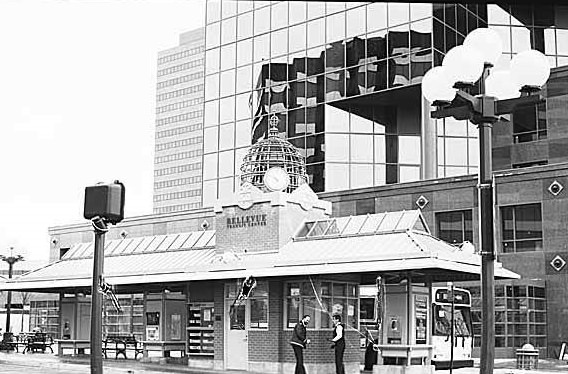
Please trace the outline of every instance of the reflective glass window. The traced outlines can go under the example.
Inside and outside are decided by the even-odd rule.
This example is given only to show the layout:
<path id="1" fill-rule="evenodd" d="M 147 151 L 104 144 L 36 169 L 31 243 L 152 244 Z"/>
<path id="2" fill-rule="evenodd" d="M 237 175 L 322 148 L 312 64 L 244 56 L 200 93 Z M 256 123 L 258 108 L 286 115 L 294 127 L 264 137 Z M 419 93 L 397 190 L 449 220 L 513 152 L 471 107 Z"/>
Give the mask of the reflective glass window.
<path id="1" fill-rule="evenodd" d="M 254 12 L 254 31 L 255 35 L 256 35 L 270 31 L 270 7 L 263 7 L 265 8 L 256 9 Z"/>
<path id="2" fill-rule="evenodd" d="M 221 70 L 231 69 L 235 67 L 236 59 L 236 46 L 235 42 L 230 44 L 226 45 L 221 48 Z"/>
<path id="3" fill-rule="evenodd" d="M 372 116 L 370 112 L 358 114 L 358 113 L 351 112 L 350 115 L 351 133 L 373 133 L 373 125 Z"/>
<path id="4" fill-rule="evenodd" d="M 325 73 L 325 101 L 337 100 L 345 97 L 345 74 L 344 70 L 334 71 L 336 72 Z"/>
<path id="5" fill-rule="evenodd" d="M 445 138 L 446 156 L 446 160 L 447 165 L 458 166 L 466 166 L 468 154 L 467 149 L 467 138 Z"/>
<path id="6" fill-rule="evenodd" d="M 345 177 L 349 175 L 349 164 L 329 163 L 325 163 L 325 190 L 330 191 L 348 189 L 349 187 L 349 178 Z"/>
<path id="7" fill-rule="evenodd" d="M 519 53 L 523 51 L 531 49 L 531 35 L 529 29 L 524 27 L 511 27 L 512 53 Z"/>
<path id="8" fill-rule="evenodd" d="M 237 8 L 237 1 L 226 1 L 226 0 L 222 2 L 222 16 L 223 18 L 230 17 L 236 14 Z"/>
<path id="9" fill-rule="evenodd" d="M 444 20 L 447 25 L 455 29 L 456 29 L 456 5 L 454 4 L 445 4 L 444 11 Z"/>
<path id="10" fill-rule="evenodd" d="M 461 33 L 462 35 L 466 35 L 467 33 L 467 11 L 465 7 L 465 5 L 458 4 L 457 7 L 457 12 L 456 27 L 457 31 Z"/>
<path id="11" fill-rule="evenodd" d="M 399 182 L 401 183 L 415 181 L 420 180 L 420 167 L 418 166 L 400 166 L 399 175 Z"/>
<path id="12" fill-rule="evenodd" d="M 320 132 L 324 131 L 324 105 L 319 104 L 315 107 L 310 107 L 306 109 L 306 118 L 307 128 L 306 132 L 309 133 Z"/>
<path id="13" fill-rule="evenodd" d="M 393 28 L 389 31 L 388 38 L 390 57 L 409 53 L 409 24 L 398 26 Z"/>
<path id="14" fill-rule="evenodd" d="M 306 136 L 306 150 L 307 154 L 305 155 L 306 159 L 306 162 L 311 163 L 320 162 L 324 161 L 325 157 L 324 156 L 325 152 L 324 148 L 325 144 L 325 134 L 321 133 L 316 135 Z"/>
<path id="15" fill-rule="evenodd" d="M 288 26 L 288 2 L 283 1 L 275 4 L 272 7 L 272 16 L 271 20 L 272 24 L 272 30 L 275 30 L 284 27 Z"/>
<path id="16" fill-rule="evenodd" d="M 240 40 L 247 38 L 253 37 L 253 13 L 249 12 L 238 16 L 237 21 L 237 38 Z"/>
<path id="17" fill-rule="evenodd" d="M 219 155 L 219 177 L 221 178 L 226 177 L 230 177 L 234 175 L 234 153 L 232 149 L 228 151 L 220 152 Z M 230 191 L 232 193 L 232 185 Z M 232 177 L 230 180 L 232 184 Z"/>
<path id="18" fill-rule="evenodd" d="M 399 141 L 399 152 L 398 159 L 400 163 L 409 164 L 420 164 L 421 155 L 421 151 L 420 136 L 399 136 L 398 143 Z"/>
<path id="19" fill-rule="evenodd" d="M 230 177 L 228 178 L 219 179 L 219 196 L 221 197 L 231 195 L 234 191 L 233 184 L 234 186 L 234 178 Z M 230 157 L 231 156 L 232 156 L 232 151 L 231 153 Z M 220 168 L 222 167 L 220 163 Z"/>
<path id="20" fill-rule="evenodd" d="M 224 123 L 234 121 L 235 117 L 235 97 L 233 96 L 229 96 L 231 97 L 227 97 L 220 100 L 220 123 Z"/>
<path id="21" fill-rule="evenodd" d="M 288 137 L 294 137 L 298 135 L 302 135 L 306 133 L 306 128 L 305 109 L 301 108 L 302 109 L 291 110 L 293 111 L 288 112 Z"/>
<path id="22" fill-rule="evenodd" d="M 384 30 L 369 34 L 368 33 L 366 52 L 368 61 L 371 62 L 384 59 L 387 57 L 387 34 L 386 30 Z"/>
<path id="23" fill-rule="evenodd" d="M 220 74 L 220 95 L 221 97 L 230 95 L 234 95 L 235 91 L 235 70 L 233 69 L 231 70 L 225 71 Z"/>
<path id="24" fill-rule="evenodd" d="M 215 127 L 209 127 L 204 129 L 204 153 L 208 153 L 215 152 L 218 150 L 218 126 L 213 126 Z"/>
<path id="25" fill-rule="evenodd" d="M 306 25 L 307 24 L 304 23 L 294 26 L 289 29 L 289 51 L 290 53 L 303 50 L 306 48 Z"/>
<path id="26" fill-rule="evenodd" d="M 208 24 L 206 27 L 206 48 L 208 49 L 219 46 L 220 44 L 220 24 L 221 23 L 217 22 L 212 24 Z"/>
<path id="27" fill-rule="evenodd" d="M 237 69 L 236 74 L 236 91 L 237 93 L 246 91 L 250 91 L 252 87 L 252 66 L 248 65 Z"/>
<path id="28" fill-rule="evenodd" d="M 308 1 L 307 5 L 308 9 L 308 19 L 312 19 L 314 18 L 323 16 L 325 13 L 325 2 Z"/>
<path id="29" fill-rule="evenodd" d="M 555 29 L 545 29 L 543 30 L 544 38 L 544 53 L 549 55 L 558 53 L 556 51 L 556 44 Z"/>
<path id="30" fill-rule="evenodd" d="M 203 179 L 207 180 L 208 179 L 213 179 L 217 178 L 217 153 L 212 153 L 203 156 Z"/>
<path id="31" fill-rule="evenodd" d="M 352 134 L 350 138 L 351 151 L 351 155 L 350 162 L 366 162 L 373 163 L 373 135 L 364 135 Z"/>
<path id="32" fill-rule="evenodd" d="M 245 93 L 236 96 L 236 120 L 240 120 L 250 118 L 251 114 L 250 103 L 249 103 L 251 95 L 250 93 Z"/>
<path id="33" fill-rule="evenodd" d="M 335 107 L 331 105 L 325 105 L 326 132 L 342 132 L 349 133 L 349 112 Z"/>
<path id="34" fill-rule="evenodd" d="M 236 44 L 237 48 L 237 66 L 241 66 L 246 64 L 250 64 L 252 61 L 252 39 L 248 39 L 240 41 Z"/>
<path id="35" fill-rule="evenodd" d="M 207 16 L 207 23 L 209 23 L 214 22 L 219 20 L 221 16 L 221 6 L 220 1 L 217 1 L 213 0 L 211 1 L 207 1 L 207 6 L 206 10 Z"/>
<path id="36" fill-rule="evenodd" d="M 236 39 L 236 17 L 226 19 L 222 20 L 221 33 L 221 43 L 224 44 L 231 43 L 235 41 Z"/>
<path id="37" fill-rule="evenodd" d="M 568 30 L 564 29 L 556 29 L 557 51 L 558 55 L 568 55 Z"/>
<path id="38" fill-rule="evenodd" d="M 381 185 L 385 185 L 386 183 L 386 166 L 384 165 L 376 165 L 375 163 L 374 168 L 374 185 L 378 186 Z"/>
<path id="39" fill-rule="evenodd" d="M 250 120 L 245 120 L 237 122 L 236 127 L 236 134 L 235 143 L 236 147 L 250 146 L 251 142 L 251 124 Z"/>
<path id="40" fill-rule="evenodd" d="M 270 34 L 263 34 L 254 38 L 254 61 L 256 62 L 264 60 L 268 61 L 269 59 L 270 47 L 269 49 L 270 43 Z"/>
<path id="41" fill-rule="evenodd" d="M 441 239 L 449 243 L 455 244 L 459 244 L 465 241 L 473 242 L 472 211 L 470 210 L 466 210 L 462 211 L 456 211 L 437 213 L 436 215 L 437 231 L 437 236 Z"/>
<path id="42" fill-rule="evenodd" d="M 251 143 L 250 142 L 250 133 L 251 132 L 247 131 L 247 134 L 249 134 L 249 138 L 248 142 L 244 148 L 240 148 L 235 151 L 235 175 L 237 178 L 237 184 L 239 184 L 240 185 L 238 177 L 239 178 L 241 174 L 240 168 L 244 160 L 245 155 L 248 153 L 248 149 Z"/>
<path id="43" fill-rule="evenodd" d="M 247 12 L 253 9 L 253 6 L 254 4 L 252 0 L 241 0 L 237 1 L 237 11 L 238 13 L 242 13 Z"/>
<path id="44" fill-rule="evenodd" d="M 410 6 L 410 20 L 413 21 L 431 17 L 432 15 L 432 9 L 433 5 L 428 3 L 411 3 Z"/>
<path id="45" fill-rule="evenodd" d="M 345 37 L 345 13 L 337 13 L 326 17 L 327 42 L 341 42 Z"/>
<path id="46" fill-rule="evenodd" d="M 289 3 L 289 24 L 292 25 L 296 23 L 304 22 L 306 19 L 306 3 L 302 1 L 293 1 Z"/>
<path id="47" fill-rule="evenodd" d="M 349 134 L 334 134 L 326 133 L 325 135 L 326 157 L 326 161 L 330 161 L 347 162 L 349 159 Z"/>
<path id="48" fill-rule="evenodd" d="M 214 126 L 218 125 L 219 121 L 218 114 L 219 116 L 219 102 L 218 100 L 214 100 L 205 103 L 205 118 L 204 123 L 205 127 Z"/>
<path id="49" fill-rule="evenodd" d="M 386 139 L 384 135 L 374 135 L 374 162 L 377 163 L 385 163 L 386 161 Z"/>
<path id="50" fill-rule="evenodd" d="M 346 13 L 346 38 L 364 35 L 366 31 L 366 6 L 361 6 L 356 8 L 348 10 Z"/>
<path id="51" fill-rule="evenodd" d="M 387 3 L 380 3 L 372 3 L 367 5 L 367 26 L 368 32 L 376 31 L 377 30 L 386 29 L 387 25 Z"/>
<path id="52" fill-rule="evenodd" d="M 510 25 L 510 14 L 506 11 L 500 6 L 495 4 L 487 4 L 487 14 L 488 24 L 493 25 Z"/>
<path id="53" fill-rule="evenodd" d="M 345 3 L 343 2 L 337 2 L 333 1 L 335 2 L 326 2 L 326 14 L 330 14 L 340 12 L 344 10 L 345 8 Z"/>
<path id="54" fill-rule="evenodd" d="M 325 18 L 320 18 L 315 20 L 314 20 L 307 23 L 307 34 L 308 48 L 309 48 L 321 45 L 325 43 Z"/>
<path id="55" fill-rule="evenodd" d="M 308 49 L 307 53 L 306 64 L 306 74 L 309 75 L 323 74 L 324 70 L 325 46 L 320 46 L 314 48 Z"/>
<path id="56" fill-rule="evenodd" d="M 279 56 L 283 55 L 287 53 L 288 39 L 288 29 L 282 29 L 271 33 L 271 56 Z"/>
<path id="57" fill-rule="evenodd" d="M 408 23 L 410 20 L 410 8 L 409 3 L 401 3 L 390 2 L 388 5 L 388 17 L 389 27 L 399 25 L 404 23 Z"/>
<path id="58" fill-rule="evenodd" d="M 219 127 L 219 150 L 225 150 L 234 148 L 234 132 L 235 128 L 234 123 L 228 123 L 230 124 L 223 125 Z"/>
<path id="59" fill-rule="evenodd" d="M 205 79 L 205 99 L 206 101 L 220 97 L 219 96 L 219 74 L 216 74 L 208 76 Z"/>
<path id="60" fill-rule="evenodd" d="M 325 67 L 326 71 L 332 71 L 340 69 L 345 67 L 345 44 L 342 42 L 335 42 L 327 45 L 325 56 L 326 65 Z"/>
<path id="61" fill-rule="evenodd" d="M 254 5 L 254 8 L 257 9 L 270 5 L 271 2 L 269 1 L 259 1 L 255 0 L 253 1 Z"/>
<path id="62" fill-rule="evenodd" d="M 416 22 L 412 22 L 410 25 L 411 30 L 410 35 L 410 43 L 411 49 L 425 49 L 431 47 L 432 33 L 432 20 L 429 19 Z"/>
<path id="63" fill-rule="evenodd" d="M 369 187 L 373 186 L 374 181 L 373 174 L 373 169 L 374 169 L 372 164 L 350 164 L 350 188 L 358 188 Z"/>
<path id="64" fill-rule="evenodd" d="M 219 71 L 220 63 L 220 48 L 216 48 L 206 51 L 205 57 L 206 67 L 206 74 L 211 74 L 216 73 Z"/>
<path id="65" fill-rule="evenodd" d="M 217 198 L 217 180 L 214 180 L 210 181 L 205 181 L 203 184 L 203 206 L 213 206 L 214 203 Z"/>

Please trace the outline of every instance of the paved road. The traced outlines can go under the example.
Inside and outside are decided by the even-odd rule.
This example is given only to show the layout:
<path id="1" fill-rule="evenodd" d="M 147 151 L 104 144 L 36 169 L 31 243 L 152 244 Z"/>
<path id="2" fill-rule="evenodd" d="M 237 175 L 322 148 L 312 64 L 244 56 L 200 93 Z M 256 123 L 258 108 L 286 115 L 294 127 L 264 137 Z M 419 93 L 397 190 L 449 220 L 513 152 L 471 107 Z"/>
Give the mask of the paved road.
<path id="1" fill-rule="evenodd" d="M 57 356 L 50 354 L 28 354 L 0 352 L 0 374 L 90 374 L 89 359 L 84 359 L 80 361 L 74 360 L 60 360 Z M 186 366 L 178 365 L 151 365 L 132 360 L 105 360 L 104 365 L 104 374 L 158 374 L 171 373 L 194 374 L 247 374 L 247 372 L 221 371 L 191 369 Z M 539 360 L 539 368 L 535 370 L 520 370 L 515 368 L 515 360 L 510 359 L 506 360 L 496 360 L 494 374 L 559 374 L 568 372 L 568 364 L 562 361 L 554 360 Z M 452 374 L 479 374 L 478 361 L 476 367 L 459 369 L 454 369 Z M 439 370 L 434 374 L 449 374 L 449 370 Z"/>

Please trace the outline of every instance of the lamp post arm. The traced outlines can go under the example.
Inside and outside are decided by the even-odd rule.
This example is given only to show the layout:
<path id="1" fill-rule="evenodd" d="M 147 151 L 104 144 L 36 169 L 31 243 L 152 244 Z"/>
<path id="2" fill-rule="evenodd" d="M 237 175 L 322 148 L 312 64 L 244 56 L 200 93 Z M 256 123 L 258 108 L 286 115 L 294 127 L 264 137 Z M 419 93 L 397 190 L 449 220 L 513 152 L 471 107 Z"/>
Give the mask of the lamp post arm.
<path id="1" fill-rule="evenodd" d="M 498 115 L 508 114 L 512 112 L 518 106 L 522 106 L 534 104 L 535 105 L 545 101 L 545 98 L 540 94 L 531 94 L 533 95 L 523 96 L 516 98 L 500 100 L 495 100 L 495 114 Z"/>

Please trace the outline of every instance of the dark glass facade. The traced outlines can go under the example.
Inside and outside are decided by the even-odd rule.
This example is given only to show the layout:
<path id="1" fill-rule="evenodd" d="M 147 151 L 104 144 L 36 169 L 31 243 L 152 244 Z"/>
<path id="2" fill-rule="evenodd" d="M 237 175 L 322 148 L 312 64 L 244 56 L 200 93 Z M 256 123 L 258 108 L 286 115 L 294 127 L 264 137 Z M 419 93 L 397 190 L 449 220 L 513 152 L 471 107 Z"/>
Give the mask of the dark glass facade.
<path id="1" fill-rule="evenodd" d="M 429 106 L 422 101 L 420 88 L 421 76 L 434 65 L 439 65 L 447 50 L 462 43 L 468 33 L 476 28 L 489 26 L 497 31 L 503 39 L 504 53 L 494 69 L 506 69 L 513 54 L 532 47 L 544 51 L 553 67 L 566 63 L 568 48 L 566 38 L 567 25 L 565 6 L 504 6 L 492 4 L 452 4 L 321 2 L 208 1 L 206 26 L 203 182 L 203 205 L 208 206 L 216 199 L 237 189 L 239 184 L 239 167 L 249 145 L 266 136 L 269 116 L 278 115 L 280 133 L 299 149 L 306 158 L 310 185 L 316 192 L 342 190 L 440 177 L 477 173 L 478 155 L 477 128 L 467 121 L 428 119 Z M 544 108 L 534 108 L 534 119 L 526 119 L 520 114 L 514 116 L 516 142 L 529 142 L 547 137 L 547 123 Z"/>

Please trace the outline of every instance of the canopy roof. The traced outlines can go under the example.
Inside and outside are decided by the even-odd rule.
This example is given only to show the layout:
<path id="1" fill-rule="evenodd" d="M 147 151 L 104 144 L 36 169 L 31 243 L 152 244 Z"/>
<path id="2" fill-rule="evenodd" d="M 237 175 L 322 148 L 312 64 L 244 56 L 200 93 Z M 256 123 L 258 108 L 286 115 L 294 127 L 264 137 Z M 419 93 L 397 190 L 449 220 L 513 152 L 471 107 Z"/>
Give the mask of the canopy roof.
<path id="1" fill-rule="evenodd" d="M 432 236 L 419 211 L 406 211 L 303 222 L 294 238 L 277 251 L 257 253 L 231 252 L 220 253 L 220 248 L 215 249 L 215 230 L 114 240 L 108 242 L 105 247 L 105 280 L 113 285 L 136 285 L 188 281 L 242 278 L 251 275 L 258 277 L 272 277 L 353 273 L 378 274 L 390 273 L 394 274 L 409 273 L 415 281 L 479 280 L 481 256 L 460 249 Z M 92 244 L 81 243 L 76 245 L 60 260 L 9 281 L 0 282 L 0 289 L 11 290 L 32 290 L 40 292 L 90 287 L 92 280 Z M 497 262 L 495 268 L 495 278 L 520 278 L 517 274 L 503 268 Z"/>

